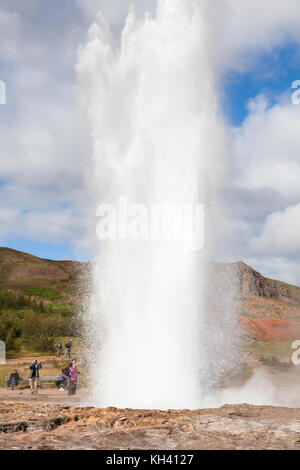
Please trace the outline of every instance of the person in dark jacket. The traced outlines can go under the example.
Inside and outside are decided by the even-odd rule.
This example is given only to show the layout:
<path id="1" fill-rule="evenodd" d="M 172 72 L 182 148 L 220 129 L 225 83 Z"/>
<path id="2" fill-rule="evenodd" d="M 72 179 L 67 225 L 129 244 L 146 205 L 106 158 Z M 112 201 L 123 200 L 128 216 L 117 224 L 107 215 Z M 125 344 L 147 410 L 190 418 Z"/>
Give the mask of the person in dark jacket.
<path id="1" fill-rule="evenodd" d="M 38 388 L 39 370 L 43 367 L 41 366 L 43 365 L 36 360 L 34 361 L 33 361 L 29 367 L 30 371 L 29 376 L 29 380 L 32 394 L 38 394 Z"/>
<path id="2" fill-rule="evenodd" d="M 72 340 L 71 338 L 65 345 L 65 357 L 66 357 L 70 358 L 71 356 Z"/>
<path id="3" fill-rule="evenodd" d="M 11 390 L 15 390 L 13 389 L 19 384 L 20 378 L 18 373 L 17 370 L 14 370 L 11 374 L 7 383 L 8 386 L 11 387 Z"/>
<path id="4" fill-rule="evenodd" d="M 57 353 L 57 357 L 60 357 L 62 348 L 63 346 L 62 342 L 59 339 L 56 346 Z"/>
<path id="5" fill-rule="evenodd" d="M 73 365 L 71 362 L 69 365 L 65 367 L 63 371 L 65 376 L 68 378 L 69 376 L 70 371 Z"/>

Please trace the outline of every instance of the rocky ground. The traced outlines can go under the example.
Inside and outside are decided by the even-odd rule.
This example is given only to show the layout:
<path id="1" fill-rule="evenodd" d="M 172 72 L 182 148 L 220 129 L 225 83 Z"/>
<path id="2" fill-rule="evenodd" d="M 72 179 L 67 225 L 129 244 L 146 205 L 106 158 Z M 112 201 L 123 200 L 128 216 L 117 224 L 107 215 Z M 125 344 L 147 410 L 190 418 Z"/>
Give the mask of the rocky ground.
<path id="1" fill-rule="evenodd" d="M 100 409 L 70 405 L 60 405 L 53 403 L 21 401 L 0 401 L 0 449 L 24 450 L 29 449 L 124 449 L 164 449 L 168 450 L 193 449 L 300 449 L 300 409 L 294 409 L 277 407 L 242 405 L 226 405 L 218 409 L 211 409 L 172 411 L 135 410 L 110 408 Z"/>
<path id="2" fill-rule="evenodd" d="M 66 392 L 60 392 L 53 388 L 42 388 L 37 396 L 32 396 L 29 389 L 20 387 L 14 391 L 0 387 L 0 450 L 50 449 L 54 450 L 77 449 L 105 449 L 110 450 L 125 449 L 160 449 L 164 450 L 201 449 L 300 449 L 300 367 L 278 368 L 263 366 L 258 362 L 249 363 L 254 372 L 247 381 L 232 383 L 230 388 L 225 388 L 210 402 L 205 405 L 205 409 L 193 410 L 139 410 L 110 408 L 102 409 L 85 406 L 87 402 L 87 390 L 80 388 L 76 397 L 69 397 Z M 11 360 L 10 367 L 22 364 L 16 360 Z M 260 406 L 244 404 L 250 402 Z M 273 404 L 278 406 L 261 406 Z"/>
<path id="3" fill-rule="evenodd" d="M 257 406 L 246 404 L 225 405 L 218 408 L 210 408 L 195 410 L 143 410 L 108 408 L 103 409 L 84 406 L 87 398 L 87 391 L 81 388 L 75 397 L 69 397 L 66 393 L 51 389 L 42 389 L 37 397 L 32 397 L 28 389 L 11 391 L 6 389 L 0 389 L 0 450 L 50 449 L 54 450 L 77 449 L 104 449 L 108 450 L 145 449 L 181 450 L 188 449 L 300 449 L 300 400 L 298 396 L 300 382 L 295 373 L 283 376 L 281 372 L 273 372 L 267 377 L 263 369 L 263 375 L 258 377 L 257 382 L 240 391 L 233 389 L 225 398 L 241 400 L 250 398 L 254 399 L 253 389 L 257 391 L 260 382 L 264 391 L 263 396 L 256 399 L 268 402 L 267 393 L 269 388 L 273 387 L 277 394 L 285 399 L 284 406 Z M 289 402 L 295 408 L 287 407 Z M 246 391 L 248 395 L 240 395 Z"/>

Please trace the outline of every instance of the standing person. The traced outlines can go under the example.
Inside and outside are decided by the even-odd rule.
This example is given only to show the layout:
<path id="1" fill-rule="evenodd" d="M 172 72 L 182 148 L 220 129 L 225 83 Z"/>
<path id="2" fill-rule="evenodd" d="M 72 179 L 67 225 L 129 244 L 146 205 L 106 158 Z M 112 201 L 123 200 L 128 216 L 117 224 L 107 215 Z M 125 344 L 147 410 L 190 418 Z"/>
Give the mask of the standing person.
<path id="1" fill-rule="evenodd" d="M 59 339 L 56 346 L 57 353 L 57 357 L 60 357 L 62 348 L 63 346 L 61 341 Z"/>
<path id="2" fill-rule="evenodd" d="M 11 390 L 15 390 L 13 389 L 19 384 L 20 378 L 18 373 L 17 370 L 14 370 L 11 374 L 7 383 L 7 385 L 11 387 Z"/>
<path id="3" fill-rule="evenodd" d="M 29 379 L 31 390 L 31 394 L 38 394 L 38 388 L 39 370 L 43 367 L 41 366 L 43 365 L 36 360 L 34 361 L 33 361 L 29 367 L 30 371 L 29 375 Z"/>
<path id="4" fill-rule="evenodd" d="M 71 338 L 65 345 L 65 357 L 66 357 L 70 358 L 71 356 L 72 340 Z"/>
<path id="5" fill-rule="evenodd" d="M 69 375 L 69 382 L 68 395 L 74 395 L 76 394 L 77 382 L 79 372 L 77 371 L 76 366 L 72 365 Z"/>

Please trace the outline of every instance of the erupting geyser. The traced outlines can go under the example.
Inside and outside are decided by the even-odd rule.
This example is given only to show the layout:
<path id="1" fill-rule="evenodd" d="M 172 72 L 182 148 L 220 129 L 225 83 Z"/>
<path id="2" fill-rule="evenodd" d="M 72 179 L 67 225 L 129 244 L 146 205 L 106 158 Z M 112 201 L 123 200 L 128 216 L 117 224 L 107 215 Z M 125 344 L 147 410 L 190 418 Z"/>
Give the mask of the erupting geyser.
<path id="1" fill-rule="evenodd" d="M 129 12 L 118 49 L 114 47 L 108 26 L 100 14 L 90 29 L 88 42 L 79 52 L 78 73 L 82 95 L 82 104 L 86 108 L 91 125 L 93 142 L 91 179 L 88 184 L 92 190 L 99 216 L 106 216 L 107 240 L 99 240 L 99 252 L 94 262 L 93 293 L 86 316 L 87 340 L 92 351 L 91 401 L 98 406 L 169 408 L 197 407 L 214 382 L 226 359 L 226 350 L 233 327 L 233 322 L 222 305 L 222 319 L 207 316 L 205 301 L 204 282 L 208 277 L 206 265 L 208 247 L 187 246 L 186 240 L 179 236 L 170 229 L 168 237 L 153 235 L 153 221 L 150 208 L 187 208 L 181 221 L 184 226 L 195 227 L 195 209 L 202 203 L 206 208 L 206 238 L 211 238 L 209 211 L 214 204 L 222 175 L 223 130 L 218 118 L 214 69 L 211 56 L 214 33 L 208 15 L 210 4 L 205 0 L 159 0 L 154 18 L 148 13 L 142 21 L 136 18 L 133 10 Z M 128 225 L 124 225 L 124 213 L 120 214 L 120 200 L 124 211 L 128 210 Z M 162 222 L 167 228 L 172 222 L 168 218 Z M 108 216 L 109 208 L 116 213 Z"/>

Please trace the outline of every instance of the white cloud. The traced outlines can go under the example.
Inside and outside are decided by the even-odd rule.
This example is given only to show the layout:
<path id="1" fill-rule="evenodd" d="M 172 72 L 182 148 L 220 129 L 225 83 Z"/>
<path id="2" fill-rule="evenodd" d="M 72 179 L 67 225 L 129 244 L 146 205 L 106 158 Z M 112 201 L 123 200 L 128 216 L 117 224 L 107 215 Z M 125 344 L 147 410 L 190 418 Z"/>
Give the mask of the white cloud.
<path id="1" fill-rule="evenodd" d="M 18 40 L 20 36 L 22 29 L 22 21 L 20 15 L 17 13 L 11 13 L 7 11 L 0 9 L 0 54 L 1 60 L 17 59 L 20 55 L 20 51 L 18 47 Z"/>
<path id="2" fill-rule="evenodd" d="M 39 242 L 47 242 L 57 244 L 71 243 L 74 239 L 74 234 L 78 234 L 81 228 L 80 220 L 76 216 L 71 210 L 49 211 L 44 212 L 40 211 L 34 211 L 22 212 L 16 209 L 4 209 L 0 208 L 0 239 L 5 240 L 9 238 L 13 239 L 19 237 Z"/>
<path id="3" fill-rule="evenodd" d="M 274 47 L 282 45 L 285 43 L 294 41 L 300 43 L 300 15 L 299 0 L 287 0 L 283 1 L 263 0 L 227 0 L 228 9 L 227 16 L 227 22 L 223 40 L 220 49 L 224 64 L 227 69 L 234 67 L 249 70 L 255 62 L 257 56 L 265 52 L 270 52 Z"/>
<path id="4" fill-rule="evenodd" d="M 287 95 L 277 97 L 277 103 L 271 105 L 265 96 L 261 95 L 249 102 L 249 115 L 240 127 L 233 130 L 232 172 L 231 177 L 234 186 L 230 188 L 229 195 L 233 214 L 232 227 L 233 233 L 231 251 L 233 256 L 245 259 L 255 267 L 270 276 L 296 283 L 300 283 L 300 271 L 297 267 L 297 260 L 300 256 L 300 160 L 299 156 L 300 140 L 300 106 L 292 105 L 291 96 Z M 259 252 L 261 258 L 256 258 Z"/>
<path id="5" fill-rule="evenodd" d="M 233 135 L 234 143 L 234 163 L 237 170 L 239 183 L 242 187 L 253 190 L 261 188 L 270 188 L 281 193 L 287 202 L 297 202 L 300 198 L 300 161 L 299 157 L 300 139 L 300 106 L 293 105 L 289 98 L 270 107 L 262 95 L 251 102 L 249 109 L 250 113 L 241 127 L 235 130 Z"/>
<path id="6" fill-rule="evenodd" d="M 283 281 L 296 285 L 299 285 L 300 275 L 300 258 L 290 259 L 284 257 L 268 256 L 262 256 L 258 256 L 260 257 L 252 256 L 243 259 L 247 264 L 253 267 L 266 277 Z"/>
<path id="7" fill-rule="evenodd" d="M 300 202 L 296 205 L 288 207 L 283 212 L 276 212 L 268 216 L 265 224 L 260 235 L 251 240 L 251 246 L 254 251 L 275 256 L 287 256 L 296 254 L 300 255 Z"/>
<path id="8" fill-rule="evenodd" d="M 76 0 L 76 4 L 84 13 L 87 16 L 88 20 L 92 22 L 96 20 L 97 13 L 101 12 L 113 31 L 121 30 L 124 25 L 130 6 L 134 5 L 136 12 L 142 15 L 147 11 L 155 12 L 156 0 L 120 0 L 116 1 L 110 0 Z"/>
<path id="9" fill-rule="evenodd" d="M 122 19 L 124 20 L 130 4 L 130 0 L 119 0 L 116 2 L 109 0 L 76 0 L 76 4 L 87 16 L 90 21 L 94 21 L 98 12 L 102 13 L 110 24 L 115 24 Z"/>
<path id="10" fill-rule="evenodd" d="M 85 151 L 88 151 L 85 128 L 77 106 L 77 93 L 74 70 L 78 43 L 84 38 L 88 25 L 83 22 L 82 37 L 78 36 L 78 30 L 71 20 L 64 25 L 52 24 L 49 16 L 43 16 L 39 22 L 34 16 L 36 9 L 29 10 L 31 14 L 19 13 L 15 1 L 11 11 L 0 10 L 0 65 L 3 60 L 7 77 L 1 76 L 6 82 L 8 95 L 6 106 L 1 108 L 0 145 L 0 214 L 1 220 L 0 243 L 9 236 L 13 238 L 27 238 L 37 241 L 50 241 L 54 243 L 70 243 L 82 230 L 82 216 L 86 201 L 83 182 L 83 166 Z M 33 7 L 35 2 L 28 0 L 28 7 Z"/>

